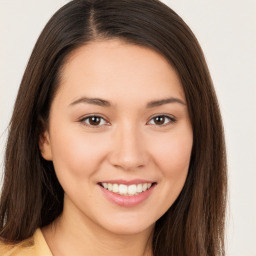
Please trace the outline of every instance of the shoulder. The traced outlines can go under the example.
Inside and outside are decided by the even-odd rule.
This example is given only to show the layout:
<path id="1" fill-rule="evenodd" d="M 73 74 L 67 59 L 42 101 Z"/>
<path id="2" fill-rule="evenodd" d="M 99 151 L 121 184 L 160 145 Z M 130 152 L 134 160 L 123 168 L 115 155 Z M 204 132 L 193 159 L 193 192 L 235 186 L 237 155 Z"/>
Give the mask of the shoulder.
<path id="1" fill-rule="evenodd" d="M 3 256 L 35 256 L 35 255 L 34 236 L 30 238 L 18 243 L 14 244 L 6 243 L 2 241 L 0 241 L 0 255 Z"/>
<path id="2" fill-rule="evenodd" d="M 43 235 L 40 229 L 37 229 L 33 236 L 32 237 L 18 243 L 14 244 L 6 243 L 0 240 L 0 256 L 52 256 L 52 255 L 45 240 Z"/>

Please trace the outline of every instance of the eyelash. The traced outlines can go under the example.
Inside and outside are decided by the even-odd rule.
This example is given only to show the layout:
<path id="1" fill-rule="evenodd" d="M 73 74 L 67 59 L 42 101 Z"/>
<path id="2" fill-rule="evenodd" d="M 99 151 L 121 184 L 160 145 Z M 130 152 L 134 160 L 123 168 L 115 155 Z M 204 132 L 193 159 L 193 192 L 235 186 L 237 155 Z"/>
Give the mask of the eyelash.
<path id="1" fill-rule="evenodd" d="M 98 128 L 104 125 L 109 125 L 109 123 L 104 117 L 97 115 L 92 115 L 85 117 L 78 121 L 81 123 L 85 124 L 87 126 L 94 128 Z M 155 125 L 161 127 L 163 127 L 174 123 L 178 120 L 172 116 L 163 114 L 162 115 L 158 115 L 151 117 L 149 122 L 147 122 L 147 125 Z M 156 118 L 163 118 L 165 119 L 164 124 L 156 125 L 158 124 L 151 124 L 150 122 L 153 120 L 157 121 L 156 120 Z M 95 118 L 100 119 L 100 123 L 96 125 L 93 125 L 89 123 L 85 123 L 91 118 Z M 105 123 L 103 124 L 101 124 L 102 122 L 103 119 Z M 167 118 L 169 121 L 166 122 Z"/>

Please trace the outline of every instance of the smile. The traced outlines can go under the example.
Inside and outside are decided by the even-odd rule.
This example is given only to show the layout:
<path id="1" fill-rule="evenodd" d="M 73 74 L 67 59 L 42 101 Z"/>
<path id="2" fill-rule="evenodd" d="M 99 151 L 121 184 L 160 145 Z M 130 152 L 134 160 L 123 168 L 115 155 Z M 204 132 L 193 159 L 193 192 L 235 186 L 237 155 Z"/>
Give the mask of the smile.
<path id="1" fill-rule="evenodd" d="M 152 193 L 157 184 L 157 182 L 152 182 L 148 180 L 132 180 L 128 181 L 120 180 L 114 180 L 110 181 L 111 180 L 107 181 L 99 182 L 98 184 L 104 196 L 113 203 L 119 206 L 126 207 L 133 207 L 138 205 L 144 202 Z"/>
<path id="2" fill-rule="evenodd" d="M 146 190 L 150 189 L 153 184 L 154 183 L 149 183 L 133 184 L 127 185 L 123 184 L 107 183 L 100 183 L 101 186 L 105 189 L 114 193 L 121 195 L 128 196 L 132 196 L 137 195 L 141 193 L 146 191 Z"/>

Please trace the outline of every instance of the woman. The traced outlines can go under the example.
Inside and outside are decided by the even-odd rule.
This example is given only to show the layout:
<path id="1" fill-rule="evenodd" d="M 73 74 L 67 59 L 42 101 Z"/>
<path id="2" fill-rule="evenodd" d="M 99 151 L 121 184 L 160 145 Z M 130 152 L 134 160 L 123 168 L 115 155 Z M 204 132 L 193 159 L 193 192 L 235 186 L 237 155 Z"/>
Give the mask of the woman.
<path id="1" fill-rule="evenodd" d="M 196 38 L 181 18 L 161 2 L 154 0 L 74 0 L 63 7 L 51 18 L 37 41 L 20 86 L 11 122 L 6 152 L 4 185 L 1 196 L 0 221 L 1 250 L 3 255 L 151 255 L 224 255 L 224 224 L 226 197 L 226 159 L 222 123 L 217 101 L 205 60 Z"/>

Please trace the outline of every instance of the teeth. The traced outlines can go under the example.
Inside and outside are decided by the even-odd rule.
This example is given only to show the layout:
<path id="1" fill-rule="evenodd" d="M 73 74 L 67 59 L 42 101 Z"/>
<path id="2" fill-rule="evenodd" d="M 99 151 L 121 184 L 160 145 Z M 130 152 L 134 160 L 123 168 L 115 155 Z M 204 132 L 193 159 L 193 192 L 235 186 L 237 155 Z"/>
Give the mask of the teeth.
<path id="1" fill-rule="evenodd" d="M 137 192 L 140 193 L 142 192 L 142 184 L 138 184 L 137 187 Z"/>
<path id="2" fill-rule="evenodd" d="M 127 185 L 120 184 L 119 187 L 119 194 L 124 195 L 126 195 L 128 190 L 128 189 Z"/>
<path id="3" fill-rule="evenodd" d="M 147 183 L 144 183 L 142 186 L 142 191 L 146 191 L 147 189 Z"/>
<path id="4" fill-rule="evenodd" d="M 114 184 L 113 187 L 113 192 L 117 193 L 119 190 L 119 186 L 116 184 Z"/>
<path id="5" fill-rule="evenodd" d="M 128 187 L 128 195 L 135 195 L 137 191 L 137 186 L 135 185 L 131 185 L 129 186 Z"/>
<path id="6" fill-rule="evenodd" d="M 107 187 L 109 191 L 113 191 L 112 190 L 113 187 L 111 183 L 107 183 L 109 184 L 107 186 L 109 187 Z"/>
<path id="7" fill-rule="evenodd" d="M 152 183 L 135 184 L 129 185 L 129 186 L 122 184 L 118 185 L 118 184 L 105 183 L 101 183 L 102 186 L 106 189 L 115 193 L 122 195 L 127 195 L 131 196 L 136 195 L 145 191 L 151 187 L 152 185 Z"/>

